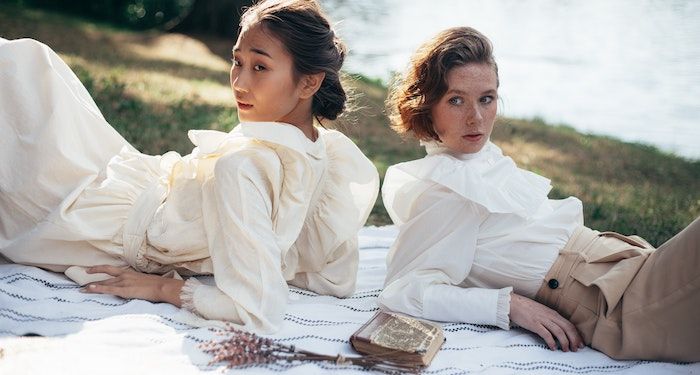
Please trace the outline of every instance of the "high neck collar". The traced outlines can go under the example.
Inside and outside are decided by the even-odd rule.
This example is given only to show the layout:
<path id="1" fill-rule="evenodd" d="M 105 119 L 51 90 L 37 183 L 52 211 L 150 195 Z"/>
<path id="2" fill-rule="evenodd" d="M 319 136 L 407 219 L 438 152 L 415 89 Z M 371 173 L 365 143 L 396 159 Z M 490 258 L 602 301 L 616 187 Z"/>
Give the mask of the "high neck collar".
<path id="1" fill-rule="evenodd" d="M 489 139 L 480 150 L 474 153 L 462 153 L 456 152 L 450 149 L 441 142 L 437 141 L 420 141 L 420 144 L 425 147 L 427 155 L 445 154 L 450 155 L 458 159 L 463 160 L 471 160 L 482 156 L 490 152 L 491 148 L 496 147 Z"/>
<path id="2" fill-rule="evenodd" d="M 238 132 L 248 137 L 259 139 L 265 141 L 282 145 L 293 149 L 299 152 L 307 154 L 317 159 L 321 159 L 325 157 L 325 147 L 322 135 L 323 133 L 318 129 L 318 137 L 316 141 L 312 141 L 304 134 L 302 130 L 295 126 L 290 124 L 279 122 L 245 122 L 240 124 L 231 131 L 231 133 Z"/>

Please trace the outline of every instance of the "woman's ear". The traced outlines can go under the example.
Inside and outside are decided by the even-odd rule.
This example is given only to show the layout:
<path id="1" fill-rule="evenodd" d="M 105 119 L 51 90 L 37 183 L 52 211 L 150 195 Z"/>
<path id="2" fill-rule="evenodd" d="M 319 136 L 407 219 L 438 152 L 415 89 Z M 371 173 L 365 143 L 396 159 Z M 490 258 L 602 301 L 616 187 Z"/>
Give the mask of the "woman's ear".
<path id="1" fill-rule="evenodd" d="M 320 87 L 325 77 L 325 72 L 320 72 L 318 73 L 305 75 L 301 78 L 300 95 L 301 99 L 307 99 L 313 97 Z"/>

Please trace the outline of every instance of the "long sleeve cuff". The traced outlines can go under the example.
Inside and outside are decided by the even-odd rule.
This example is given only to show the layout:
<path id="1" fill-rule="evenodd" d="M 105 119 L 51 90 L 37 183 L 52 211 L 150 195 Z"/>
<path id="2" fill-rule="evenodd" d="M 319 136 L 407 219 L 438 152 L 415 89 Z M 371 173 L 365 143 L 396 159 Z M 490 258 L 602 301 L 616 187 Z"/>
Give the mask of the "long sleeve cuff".
<path id="1" fill-rule="evenodd" d="M 493 289 L 477 288 L 463 288 L 444 284 L 442 285 L 432 285 L 425 290 L 423 297 L 423 317 L 431 320 L 493 325 L 503 329 L 509 329 L 509 320 L 510 292 L 512 288 Z"/>
<path id="2" fill-rule="evenodd" d="M 504 287 L 506 288 L 499 289 L 498 292 L 497 310 L 496 317 L 497 320 L 495 325 L 502 329 L 506 330 L 510 330 L 510 319 L 509 321 L 510 304 L 512 289 L 512 287 Z"/>
<path id="3" fill-rule="evenodd" d="M 190 277 L 186 281 L 180 293 L 181 307 L 203 318 L 208 319 L 227 321 L 246 326 L 250 329 L 256 329 L 262 332 L 269 332 L 274 331 L 279 324 L 275 325 L 270 322 L 263 320 L 266 316 L 261 313 L 256 315 L 251 314 L 247 314 L 242 317 L 239 313 L 239 305 L 230 297 L 224 293 L 216 286 L 211 286 L 201 282 L 194 277 Z M 278 317 L 281 322 L 283 313 Z"/>
<path id="4" fill-rule="evenodd" d="M 182 308 L 194 313 L 198 313 L 197 312 L 194 301 L 194 295 L 197 288 L 203 284 L 193 277 L 189 277 L 185 282 L 181 290 L 180 295 L 180 299 L 182 304 Z"/>

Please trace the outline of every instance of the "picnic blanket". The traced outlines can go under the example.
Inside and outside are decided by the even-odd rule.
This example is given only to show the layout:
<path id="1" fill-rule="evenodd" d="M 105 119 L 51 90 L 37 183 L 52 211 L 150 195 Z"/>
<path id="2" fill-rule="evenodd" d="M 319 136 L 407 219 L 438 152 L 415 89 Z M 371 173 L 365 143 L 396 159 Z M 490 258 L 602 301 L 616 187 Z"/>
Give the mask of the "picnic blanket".
<path id="1" fill-rule="evenodd" d="M 221 327 L 221 322 L 207 322 L 190 313 L 170 305 L 139 300 L 126 300 L 112 296 L 80 293 L 78 286 L 62 275 L 27 266 L 0 263 L 0 374 L 139 374 L 276 373 L 309 374 L 335 372 L 340 374 L 367 373 L 365 369 L 326 362 L 299 364 L 277 363 L 229 370 L 224 363 L 210 363 L 211 358 L 199 346 L 210 339 L 222 339 L 211 325 Z M 548 374 L 680 374 L 700 373 L 700 363 L 670 363 L 643 361 L 616 361 L 588 347 L 576 353 L 553 352 L 549 350 L 539 338 L 518 328 L 507 331 L 484 325 L 444 323 L 447 341 L 425 374 L 458 374 L 475 373 L 494 374 L 517 373 Z M 320 295 L 291 287 L 283 329 L 270 337 L 282 343 L 295 345 L 299 348 L 331 355 L 340 354 L 350 356 L 355 354 L 348 341 L 349 336 L 377 311 L 376 299 L 381 289 L 386 269 L 385 256 L 397 233 L 396 227 L 364 227 L 360 233 L 360 262 L 357 290 L 351 297 L 342 299 Z"/>

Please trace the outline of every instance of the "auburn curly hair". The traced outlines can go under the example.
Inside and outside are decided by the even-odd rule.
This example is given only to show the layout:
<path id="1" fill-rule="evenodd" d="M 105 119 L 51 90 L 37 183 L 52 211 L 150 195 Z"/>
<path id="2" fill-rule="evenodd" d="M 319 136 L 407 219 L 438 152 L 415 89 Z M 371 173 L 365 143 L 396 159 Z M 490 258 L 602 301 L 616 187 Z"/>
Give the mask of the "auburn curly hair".
<path id="1" fill-rule="evenodd" d="M 431 109 L 442 97 L 448 88 L 447 77 L 448 72 L 455 66 L 461 66 L 471 63 L 481 63 L 491 65 L 495 71 L 498 85 L 498 68 L 492 53 L 493 49 L 490 40 L 474 28 L 467 27 L 457 27 L 444 30 L 418 48 L 412 57 L 406 73 L 391 86 L 389 95 L 386 101 L 387 111 L 392 124 L 392 128 L 400 134 L 410 134 L 420 140 L 440 140 L 433 127 L 431 116 Z"/>

